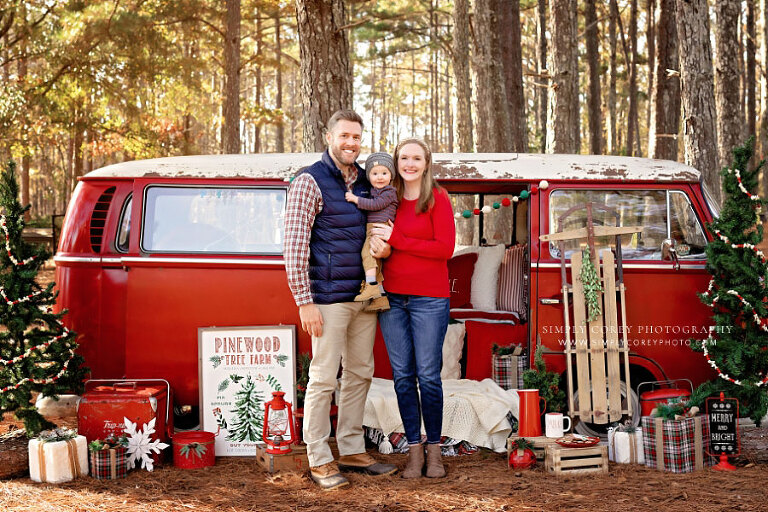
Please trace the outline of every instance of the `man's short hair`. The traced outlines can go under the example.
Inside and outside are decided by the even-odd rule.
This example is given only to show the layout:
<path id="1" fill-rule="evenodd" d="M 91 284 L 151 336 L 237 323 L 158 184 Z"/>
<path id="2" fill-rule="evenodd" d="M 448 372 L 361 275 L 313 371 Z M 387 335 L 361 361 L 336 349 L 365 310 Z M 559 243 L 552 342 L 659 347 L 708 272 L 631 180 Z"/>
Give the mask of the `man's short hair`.
<path id="1" fill-rule="evenodd" d="M 360 115 L 353 110 L 349 109 L 343 109 L 335 112 L 327 122 L 327 131 L 329 132 L 333 130 L 338 121 L 343 120 L 357 123 L 363 128 L 364 126 L 363 121 Z"/>

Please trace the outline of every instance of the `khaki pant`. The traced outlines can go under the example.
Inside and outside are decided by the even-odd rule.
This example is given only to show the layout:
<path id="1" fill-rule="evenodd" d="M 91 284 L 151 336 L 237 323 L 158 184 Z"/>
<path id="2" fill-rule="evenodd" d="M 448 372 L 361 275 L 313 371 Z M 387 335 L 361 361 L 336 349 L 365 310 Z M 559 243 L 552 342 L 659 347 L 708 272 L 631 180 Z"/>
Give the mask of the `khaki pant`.
<path id="1" fill-rule="evenodd" d="M 368 223 L 366 226 L 366 236 L 363 248 L 361 252 L 363 268 L 366 271 L 373 268 L 377 268 L 377 276 L 380 275 L 380 270 L 379 263 L 377 259 L 371 255 L 370 251 L 370 247 L 371 231 L 374 225 L 373 223 Z"/>
<path id="2" fill-rule="evenodd" d="M 363 302 L 348 302 L 318 306 L 323 318 L 323 336 L 312 338 L 312 359 L 309 370 L 309 379 L 305 396 L 303 433 L 310 467 L 320 466 L 334 460 L 328 444 L 331 428 L 329 415 L 332 396 L 336 387 L 339 364 L 343 367 L 338 405 L 338 420 L 336 432 L 336 439 L 340 456 L 351 455 L 366 452 L 362 424 L 366 399 L 374 371 L 373 348 L 377 322 L 376 314 L 363 311 L 367 304 Z"/>

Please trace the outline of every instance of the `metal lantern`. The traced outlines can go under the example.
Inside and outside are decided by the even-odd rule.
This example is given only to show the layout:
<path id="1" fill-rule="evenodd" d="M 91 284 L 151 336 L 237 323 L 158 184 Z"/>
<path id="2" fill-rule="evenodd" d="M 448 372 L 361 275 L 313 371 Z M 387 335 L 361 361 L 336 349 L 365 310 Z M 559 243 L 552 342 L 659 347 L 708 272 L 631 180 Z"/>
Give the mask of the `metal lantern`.
<path id="1" fill-rule="evenodd" d="M 272 392 L 273 398 L 270 402 L 265 402 L 265 411 L 263 425 L 263 439 L 267 446 L 266 452 L 273 454 L 286 454 L 292 452 L 290 445 L 296 442 L 296 438 L 293 414 L 292 413 L 292 404 L 284 400 L 285 393 L 280 391 Z M 286 438 L 286 434 L 290 434 L 289 438 Z"/>

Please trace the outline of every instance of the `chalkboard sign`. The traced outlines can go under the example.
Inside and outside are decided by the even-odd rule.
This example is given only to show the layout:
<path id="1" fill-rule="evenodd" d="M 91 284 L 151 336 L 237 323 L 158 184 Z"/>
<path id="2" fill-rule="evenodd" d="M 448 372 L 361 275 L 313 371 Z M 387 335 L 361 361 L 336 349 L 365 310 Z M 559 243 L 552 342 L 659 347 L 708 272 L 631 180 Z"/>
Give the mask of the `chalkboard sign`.
<path id="1" fill-rule="evenodd" d="M 707 413 L 709 421 L 710 435 L 710 445 L 711 455 L 717 456 L 722 455 L 737 455 L 739 452 L 739 444 L 737 423 L 738 417 L 738 400 L 734 398 L 709 398 L 707 401 Z"/>

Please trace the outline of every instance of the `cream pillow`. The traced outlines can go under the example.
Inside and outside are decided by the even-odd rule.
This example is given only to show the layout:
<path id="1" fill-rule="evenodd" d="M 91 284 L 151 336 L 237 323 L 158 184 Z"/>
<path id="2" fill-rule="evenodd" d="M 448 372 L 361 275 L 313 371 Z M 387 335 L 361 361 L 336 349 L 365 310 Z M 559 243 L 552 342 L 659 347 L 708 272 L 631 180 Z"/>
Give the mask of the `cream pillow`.
<path id="1" fill-rule="evenodd" d="M 476 262 L 471 282 L 471 303 L 474 309 L 486 311 L 495 311 L 497 307 L 498 282 L 500 265 L 505 255 L 505 247 L 502 243 L 494 246 L 480 247 L 478 251 L 478 258 Z"/>
<path id="2" fill-rule="evenodd" d="M 461 371 L 460 362 L 462 355 L 465 333 L 465 327 L 463 323 L 448 324 L 442 350 L 443 360 L 441 374 L 441 380 L 460 379 L 461 375 Z"/>

